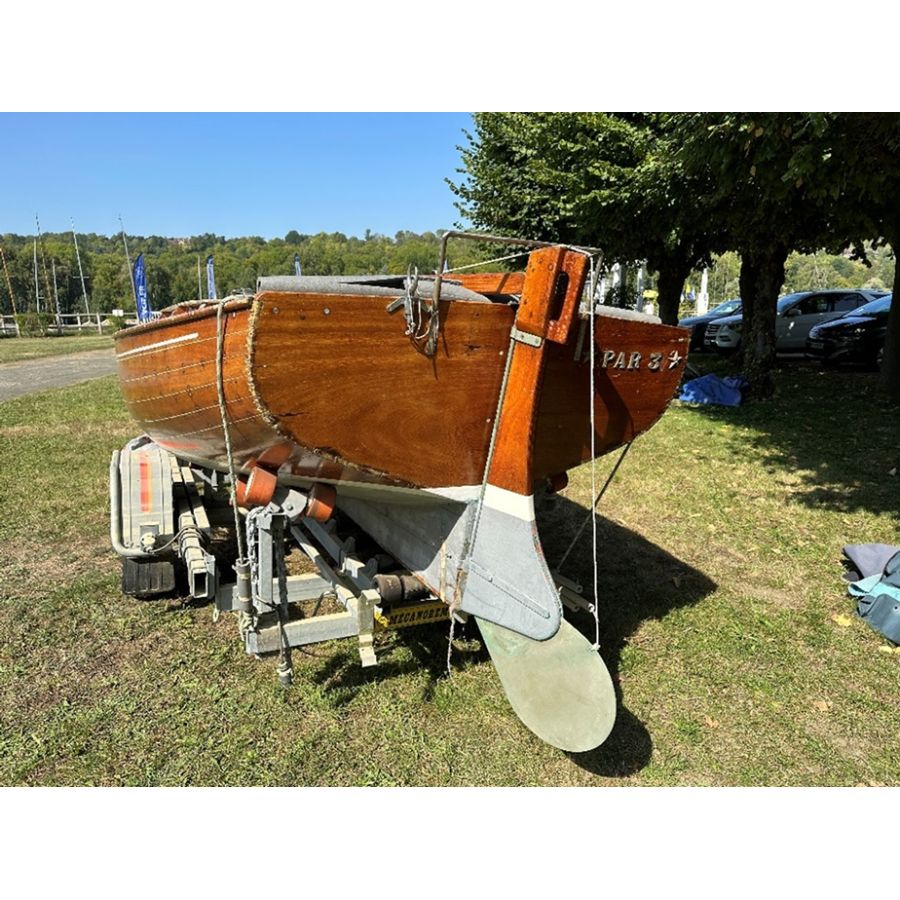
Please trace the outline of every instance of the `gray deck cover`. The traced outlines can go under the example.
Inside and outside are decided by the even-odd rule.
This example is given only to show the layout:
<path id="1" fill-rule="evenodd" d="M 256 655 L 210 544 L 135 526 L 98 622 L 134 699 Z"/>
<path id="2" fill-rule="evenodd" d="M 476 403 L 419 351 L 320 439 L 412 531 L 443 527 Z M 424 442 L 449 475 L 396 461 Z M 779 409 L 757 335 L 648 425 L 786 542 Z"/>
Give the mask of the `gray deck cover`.
<path id="1" fill-rule="evenodd" d="M 257 292 L 269 291 L 282 292 L 344 294 L 395 298 L 405 293 L 405 276 L 376 275 L 372 276 L 302 276 L 264 276 L 257 279 Z M 482 295 L 464 288 L 448 280 L 442 280 L 441 297 L 447 300 L 463 300 L 475 302 L 490 302 Z M 419 276 L 417 295 L 425 300 L 432 296 L 434 279 Z"/>

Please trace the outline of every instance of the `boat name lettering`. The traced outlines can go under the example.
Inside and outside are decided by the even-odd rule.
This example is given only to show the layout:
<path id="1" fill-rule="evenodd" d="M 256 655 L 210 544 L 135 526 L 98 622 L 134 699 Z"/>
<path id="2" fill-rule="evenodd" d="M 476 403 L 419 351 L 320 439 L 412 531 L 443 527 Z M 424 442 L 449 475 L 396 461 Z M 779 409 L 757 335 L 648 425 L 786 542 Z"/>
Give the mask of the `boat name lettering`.
<path id="1" fill-rule="evenodd" d="M 642 363 L 646 363 L 646 368 L 651 371 L 671 370 L 677 367 L 684 359 L 678 350 L 672 350 L 667 354 L 660 352 L 649 353 L 645 361 L 643 353 L 636 351 L 622 351 L 611 349 L 602 350 L 600 358 L 600 367 L 604 369 L 638 370 L 642 369 Z"/>

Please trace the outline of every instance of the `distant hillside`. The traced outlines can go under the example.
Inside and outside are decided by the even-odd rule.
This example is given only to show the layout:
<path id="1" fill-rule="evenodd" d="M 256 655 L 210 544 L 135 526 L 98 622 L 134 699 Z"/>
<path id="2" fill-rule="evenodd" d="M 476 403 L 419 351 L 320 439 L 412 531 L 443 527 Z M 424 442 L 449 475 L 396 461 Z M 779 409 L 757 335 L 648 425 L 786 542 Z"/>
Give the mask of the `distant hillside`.
<path id="1" fill-rule="evenodd" d="M 282 239 L 267 240 L 256 236 L 228 239 L 212 234 L 180 238 L 126 236 L 132 262 L 143 251 L 152 306 L 158 310 L 173 303 L 198 297 L 198 259 L 201 267 L 200 293 L 206 297 L 206 256 L 213 254 L 218 296 L 244 288 L 253 289 L 259 275 L 289 274 L 294 272 L 294 254 L 298 254 L 304 274 L 403 274 L 411 264 L 423 272 L 433 271 L 438 266 L 440 233 L 398 232 L 393 238 L 367 232 L 364 238 L 350 237 L 340 233 L 304 235 L 292 230 Z M 134 303 L 122 237 L 79 233 L 78 244 L 91 310 L 107 312 L 115 308 L 134 309 Z M 38 253 L 38 276 L 41 298 L 53 297 L 53 264 L 62 313 L 84 309 L 73 234 L 44 234 Z M 35 308 L 34 237 L 7 234 L 0 237 L 19 311 Z M 460 242 L 450 245 L 450 265 L 463 265 L 480 259 L 478 245 Z M 12 311 L 5 275 L 0 271 L 0 312 Z"/>

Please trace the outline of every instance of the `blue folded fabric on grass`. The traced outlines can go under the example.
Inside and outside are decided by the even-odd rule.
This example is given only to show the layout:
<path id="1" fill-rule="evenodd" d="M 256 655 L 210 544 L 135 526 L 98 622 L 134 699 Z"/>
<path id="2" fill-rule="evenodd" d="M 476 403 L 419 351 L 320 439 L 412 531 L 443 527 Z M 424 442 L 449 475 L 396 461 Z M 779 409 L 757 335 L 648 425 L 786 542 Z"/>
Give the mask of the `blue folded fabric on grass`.
<path id="1" fill-rule="evenodd" d="M 848 592 L 857 599 L 857 614 L 874 629 L 896 644 L 900 644 L 900 552 L 888 560 L 881 573 L 877 573 L 849 585 Z"/>
<path id="2" fill-rule="evenodd" d="M 894 556 L 900 553 L 900 546 L 877 543 L 867 543 L 865 544 L 848 544 L 842 550 L 847 568 L 844 575 L 845 580 L 849 582 L 856 582 L 875 574 L 882 574 L 889 560 Z"/>
<path id="3" fill-rule="evenodd" d="M 742 389 L 748 385 L 747 380 L 740 376 L 734 376 L 723 378 L 714 374 L 709 374 L 692 380 L 684 384 L 680 395 L 678 399 L 683 402 L 691 403 L 720 405 L 736 407 L 742 403 Z"/>

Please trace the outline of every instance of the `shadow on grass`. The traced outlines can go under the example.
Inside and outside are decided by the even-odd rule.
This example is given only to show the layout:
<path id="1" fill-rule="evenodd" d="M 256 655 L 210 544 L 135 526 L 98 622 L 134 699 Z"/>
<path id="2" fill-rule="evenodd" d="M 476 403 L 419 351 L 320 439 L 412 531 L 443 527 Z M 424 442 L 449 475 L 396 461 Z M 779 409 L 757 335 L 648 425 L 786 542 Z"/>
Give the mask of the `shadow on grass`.
<path id="1" fill-rule="evenodd" d="M 618 673 L 622 649 L 644 619 L 661 618 L 672 609 L 698 602 L 717 588 L 712 580 L 631 530 L 598 516 L 598 543 L 601 550 L 599 589 L 601 601 L 601 651 L 616 688 L 619 709 L 613 732 L 602 746 L 590 752 L 566 754 L 572 761 L 589 772 L 608 777 L 626 777 L 645 767 L 651 758 L 652 740 L 645 726 L 623 705 Z M 334 707 L 350 704 L 364 686 L 374 682 L 424 671 L 429 676 L 421 697 L 426 703 L 432 700 L 439 681 L 446 677 L 448 625 L 441 623 L 384 634 L 377 667 L 361 669 L 355 644 L 347 643 L 328 656 L 310 677 L 325 691 Z M 538 500 L 539 530 L 549 564 L 555 564 L 588 514 L 586 508 L 558 495 Z M 588 595 L 592 584 L 591 531 L 587 528 L 567 561 L 564 575 L 583 584 Z M 471 665 L 489 664 L 490 658 L 483 644 L 464 639 L 479 637 L 476 622 L 470 619 L 465 632 L 456 632 L 464 649 L 453 649 L 454 672 Z M 589 640 L 594 641 L 594 622 L 588 614 L 568 616 Z"/>
<path id="2" fill-rule="evenodd" d="M 750 429 L 755 435 L 736 434 L 731 438 L 735 455 L 747 458 L 748 447 L 760 458 L 765 469 L 800 474 L 800 489 L 792 492 L 791 500 L 813 508 L 823 506 L 843 512 L 862 510 L 900 517 L 900 473 L 889 474 L 900 466 L 900 413 L 876 394 L 877 374 L 857 369 L 823 370 L 816 364 L 798 360 L 781 362 L 775 372 L 777 392 L 772 400 L 748 404 L 736 409 L 711 406 L 696 407 L 696 413 L 706 419 Z M 859 535 L 859 541 L 878 539 L 873 536 Z"/>
<path id="3" fill-rule="evenodd" d="M 565 754 L 584 770 L 608 777 L 626 777 L 642 769 L 650 760 L 653 742 L 645 726 L 623 705 L 618 675 L 622 650 L 644 620 L 661 618 L 673 609 L 698 602 L 718 587 L 711 579 L 629 529 L 597 515 L 600 556 L 599 577 L 601 653 L 614 682 L 619 712 L 611 735 L 602 746 L 590 752 Z M 320 659 L 305 676 L 319 686 L 335 709 L 350 704 L 367 685 L 416 673 L 428 673 L 421 697 L 424 702 L 432 702 L 439 682 L 447 676 L 448 623 L 444 622 L 381 633 L 376 637 L 377 667 L 361 668 L 356 641 L 337 642 L 329 648 L 294 648 L 295 666 L 303 657 Z M 587 509 L 563 496 L 536 497 L 539 530 L 548 564 L 554 567 L 586 517 Z M 452 659 L 454 673 L 474 665 L 490 664 L 490 657 L 480 637 L 474 618 L 457 628 Z M 583 585 L 588 597 L 592 586 L 591 528 L 587 527 L 567 560 L 562 574 Z M 593 619 L 589 614 L 566 615 L 592 643 L 595 637 Z"/>
<path id="4" fill-rule="evenodd" d="M 432 702 L 438 684 L 447 674 L 447 657 L 448 623 L 441 622 L 383 633 L 381 646 L 376 643 L 377 667 L 361 668 L 356 642 L 348 642 L 341 651 L 331 654 L 312 676 L 315 683 L 322 687 L 335 707 L 343 706 L 351 702 L 362 687 L 371 683 L 419 672 L 427 672 L 428 678 L 421 695 L 423 702 Z M 472 642 L 464 639 L 478 632 L 473 621 L 463 627 L 457 626 L 455 638 L 463 638 L 464 648 L 459 648 L 460 641 L 456 641 L 452 656 L 453 671 L 457 672 L 471 665 L 487 662 L 491 659 L 481 643 L 471 647 Z"/>
<path id="5" fill-rule="evenodd" d="M 716 590 L 717 584 L 705 575 L 633 531 L 598 515 L 596 519 L 598 540 L 598 586 L 601 654 L 615 685 L 618 713 L 614 727 L 606 742 L 592 751 L 566 754 L 578 765 L 591 772 L 608 777 L 624 777 L 634 774 L 647 765 L 652 754 L 652 739 L 644 725 L 624 706 L 619 677 L 622 650 L 644 620 L 662 618 L 671 610 L 696 603 Z M 554 568 L 589 513 L 585 507 L 559 495 L 551 495 L 538 500 L 538 521 L 541 538 L 548 564 Z M 583 585 L 586 598 L 592 593 L 593 574 L 591 529 L 589 525 L 584 530 L 560 574 Z M 590 614 L 566 615 L 592 643 L 595 638 L 595 626 Z"/>

